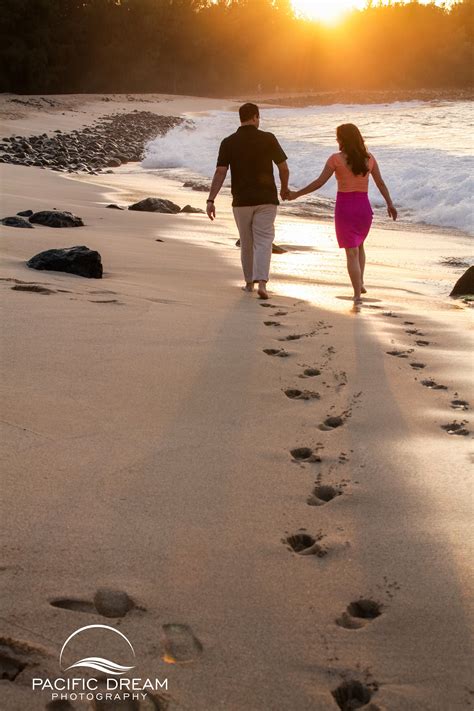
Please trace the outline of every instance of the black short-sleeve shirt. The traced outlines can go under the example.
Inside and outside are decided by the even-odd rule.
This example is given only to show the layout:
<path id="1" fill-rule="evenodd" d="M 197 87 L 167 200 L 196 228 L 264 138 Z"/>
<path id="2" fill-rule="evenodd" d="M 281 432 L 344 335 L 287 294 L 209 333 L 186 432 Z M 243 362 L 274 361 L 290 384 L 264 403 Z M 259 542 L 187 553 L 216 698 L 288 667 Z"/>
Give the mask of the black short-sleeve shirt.
<path id="1" fill-rule="evenodd" d="M 233 197 L 233 206 L 253 206 L 263 204 L 279 204 L 277 190 L 273 173 L 273 163 L 279 164 L 285 161 L 287 157 L 273 133 L 262 131 L 251 125 L 240 126 L 235 133 L 227 137 L 222 141 L 216 166 L 231 167 L 231 189 Z"/>

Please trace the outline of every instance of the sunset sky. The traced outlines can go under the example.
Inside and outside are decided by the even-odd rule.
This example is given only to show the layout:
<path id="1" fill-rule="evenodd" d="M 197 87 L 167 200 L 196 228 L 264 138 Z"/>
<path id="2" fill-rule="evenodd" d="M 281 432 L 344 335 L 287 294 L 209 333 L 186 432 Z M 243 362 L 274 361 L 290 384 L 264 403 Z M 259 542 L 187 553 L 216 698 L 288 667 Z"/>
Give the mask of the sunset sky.
<path id="1" fill-rule="evenodd" d="M 336 22 L 348 11 L 352 9 L 363 9 L 367 4 L 367 0 L 291 0 L 294 10 L 299 14 L 310 19 L 318 20 L 327 23 L 332 24 Z M 422 4 L 427 4 L 431 0 L 420 0 Z M 434 4 L 442 4 L 441 0 L 434 2 Z M 451 2 L 445 3 L 449 6 Z M 379 4 L 378 1 L 373 4 Z"/>

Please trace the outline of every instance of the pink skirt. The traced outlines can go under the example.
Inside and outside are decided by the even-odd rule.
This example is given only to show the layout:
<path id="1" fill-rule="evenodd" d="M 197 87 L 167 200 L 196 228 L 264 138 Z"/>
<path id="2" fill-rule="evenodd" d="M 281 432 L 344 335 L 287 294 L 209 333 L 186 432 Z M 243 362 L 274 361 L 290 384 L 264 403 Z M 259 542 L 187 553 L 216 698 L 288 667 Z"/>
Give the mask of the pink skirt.
<path id="1" fill-rule="evenodd" d="M 336 200 L 335 211 L 335 227 L 338 244 L 340 248 L 353 248 L 358 246 L 363 243 L 369 232 L 372 223 L 373 213 L 368 196 L 367 192 L 342 192 L 338 191 Z"/>

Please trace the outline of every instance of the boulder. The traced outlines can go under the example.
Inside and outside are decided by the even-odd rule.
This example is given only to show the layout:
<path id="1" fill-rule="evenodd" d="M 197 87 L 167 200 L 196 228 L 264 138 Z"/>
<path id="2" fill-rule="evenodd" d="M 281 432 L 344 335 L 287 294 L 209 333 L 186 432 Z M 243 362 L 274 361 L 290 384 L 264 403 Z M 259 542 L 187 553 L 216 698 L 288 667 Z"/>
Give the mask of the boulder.
<path id="1" fill-rule="evenodd" d="M 474 295 L 474 266 L 470 266 L 463 275 L 459 278 L 449 296 L 461 296 Z"/>
<path id="2" fill-rule="evenodd" d="M 169 200 L 150 197 L 129 206 L 129 210 L 175 214 L 181 211 L 181 208 L 176 204 Z"/>
<path id="3" fill-rule="evenodd" d="M 29 217 L 33 215 L 33 211 L 31 210 L 25 210 L 17 213 L 18 216 Z"/>
<path id="4" fill-rule="evenodd" d="M 206 212 L 203 209 L 199 208 L 192 207 L 191 205 L 185 205 L 181 210 L 182 213 L 191 213 L 193 214 L 202 213 Z"/>
<path id="5" fill-rule="evenodd" d="M 75 227 L 84 226 L 82 219 L 66 211 L 41 211 L 35 213 L 29 217 L 30 222 L 56 228 L 69 227 Z"/>
<path id="6" fill-rule="evenodd" d="M 275 254 L 282 254 L 287 253 L 288 250 L 285 249 L 274 243 L 272 245 L 272 253 Z M 235 243 L 235 247 L 240 247 L 240 239 L 238 239 Z"/>
<path id="7" fill-rule="evenodd" d="M 2 225 L 10 227 L 25 228 L 33 228 L 32 224 L 22 217 L 16 216 L 11 216 L 1 219 L 0 222 Z"/>
<path id="8" fill-rule="evenodd" d="M 192 190 L 196 191 L 205 192 L 209 192 L 210 190 L 210 185 L 205 184 L 194 181 L 185 181 L 187 182 L 183 183 L 183 187 L 188 187 L 192 188 Z"/>
<path id="9" fill-rule="evenodd" d="M 39 253 L 27 261 L 27 266 L 34 269 L 41 270 L 48 270 L 66 272 L 89 278 L 102 278 L 103 271 L 100 254 L 96 251 L 92 250 L 85 246 L 76 246 L 67 248 L 51 249 Z"/>

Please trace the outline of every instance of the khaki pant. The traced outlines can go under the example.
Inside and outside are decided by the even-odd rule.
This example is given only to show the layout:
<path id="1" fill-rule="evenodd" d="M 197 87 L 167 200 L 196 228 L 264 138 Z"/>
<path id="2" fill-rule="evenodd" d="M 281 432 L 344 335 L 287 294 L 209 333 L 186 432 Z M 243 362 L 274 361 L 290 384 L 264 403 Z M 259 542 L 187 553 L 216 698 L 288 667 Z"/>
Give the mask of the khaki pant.
<path id="1" fill-rule="evenodd" d="M 246 283 L 262 281 L 268 281 L 273 241 L 275 234 L 274 224 L 277 212 L 277 206 L 272 204 L 254 206 L 234 207 L 233 211 L 240 238 L 241 259 L 244 276 Z"/>

